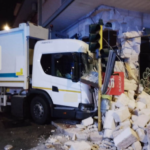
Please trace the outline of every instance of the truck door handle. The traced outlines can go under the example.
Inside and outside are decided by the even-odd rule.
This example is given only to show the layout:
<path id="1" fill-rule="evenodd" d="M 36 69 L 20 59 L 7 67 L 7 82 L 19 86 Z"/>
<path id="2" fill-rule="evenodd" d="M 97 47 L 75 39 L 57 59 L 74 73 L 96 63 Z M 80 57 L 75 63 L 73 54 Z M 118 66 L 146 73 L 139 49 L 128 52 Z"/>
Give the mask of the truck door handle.
<path id="1" fill-rule="evenodd" d="M 57 92 L 59 92 L 58 88 L 56 86 L 52 86 L 52 91 Z"/>

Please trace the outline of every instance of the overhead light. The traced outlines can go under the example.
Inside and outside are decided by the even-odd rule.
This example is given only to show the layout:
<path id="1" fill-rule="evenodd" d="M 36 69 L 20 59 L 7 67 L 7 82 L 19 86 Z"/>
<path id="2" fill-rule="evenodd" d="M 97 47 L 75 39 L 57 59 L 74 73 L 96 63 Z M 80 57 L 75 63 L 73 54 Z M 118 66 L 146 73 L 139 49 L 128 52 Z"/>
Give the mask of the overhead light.
<path id="1" fill-rule="evenodd" d="M 8 30 L 6 31 L 10 30 L 10 28 L 7 24 L 4 26 L 4 30 Z"/>

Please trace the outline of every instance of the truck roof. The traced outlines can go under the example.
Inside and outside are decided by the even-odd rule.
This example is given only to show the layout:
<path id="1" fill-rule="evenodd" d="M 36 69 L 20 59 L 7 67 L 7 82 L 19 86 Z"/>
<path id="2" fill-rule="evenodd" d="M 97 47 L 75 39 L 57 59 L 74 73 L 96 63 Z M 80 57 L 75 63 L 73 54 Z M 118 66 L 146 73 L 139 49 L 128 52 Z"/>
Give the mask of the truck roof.
<path id="1" fill-rule="evenodd" d="M 64 52 L 62 53 L 67 52 L 84 52 L 82 53 L 90 52 L 89 49 L 89 45 L 84 42 L 79 40 L 71 39 L 55 39 L 53 40 L 46 40 L 38 41 L 35 46 L 35 51 L 37 51 L 41 53 L 41 52 L 44 53 L 59 53 Z"/>

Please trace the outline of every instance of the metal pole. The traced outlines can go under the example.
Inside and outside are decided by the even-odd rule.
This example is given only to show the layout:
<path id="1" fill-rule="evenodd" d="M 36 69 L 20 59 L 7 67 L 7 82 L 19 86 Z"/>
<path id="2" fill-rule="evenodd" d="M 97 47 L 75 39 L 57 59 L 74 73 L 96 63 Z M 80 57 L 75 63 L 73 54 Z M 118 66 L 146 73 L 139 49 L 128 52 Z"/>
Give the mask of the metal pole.
<path id="1" fill-rule="evenodd" d="M 99 51 L 98 55 L 99 53 L 98 62 L 98 85 L 99 89 L 98 96 L 98 131 L 101 131 L 101 123 L 102 125 L 101 121 L 102 123 L 101 118 L 102 118 L 101 113 L 101 98 L 102 94 L 101 90 L 102 86 L 102 70 L 101 66 L 102 67 L 101 63 L 101 59 L 100 55 L 101 57 L 100 50 L 104 49 L 103 48 L 103 27 L 104 26 L 100 25 L 101 30 L 99 32 L 100 36 L 101 36 L 99 41 L 100 45 Z"/>
<path id="2" fill-rule="evenodd" d="M 102 81 L 102 73 L 101 62 L 101 58 L 98 58 L 98 85 L 99 89 L 97 90 L 99 90 L 98 95 L 98 131 L 101 131 L 101 121 L 102 123 L 101 118 L 102 118 L 101 115 L 101 97 L 102 93 L 101 95 Z"/>
<path id="3" fill-rule="evenodd" d="M 38 0 L 38 25 L 42 26 L 42 0 Z"/>

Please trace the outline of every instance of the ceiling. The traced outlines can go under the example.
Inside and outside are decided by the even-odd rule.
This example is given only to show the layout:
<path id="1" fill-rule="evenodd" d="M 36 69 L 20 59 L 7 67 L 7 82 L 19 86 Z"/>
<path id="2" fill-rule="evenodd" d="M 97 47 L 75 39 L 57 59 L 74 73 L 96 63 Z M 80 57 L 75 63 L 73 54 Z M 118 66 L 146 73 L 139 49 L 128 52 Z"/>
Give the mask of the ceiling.
<path id="1" fill-rule="evenodd" d="M 54 29 L 57 31 L 59 31 L 63 30 L 72 24 L 73 24 L 78 20 L 89 13 L 90 12 L 96 8 L 101 5 L 106 5 L 118 8 L 135 11 L 146 13 L 150 13 L 150 0 L 76 0 L 65 10 L 52 22 L 50 23 L 54 25 Z"/>

